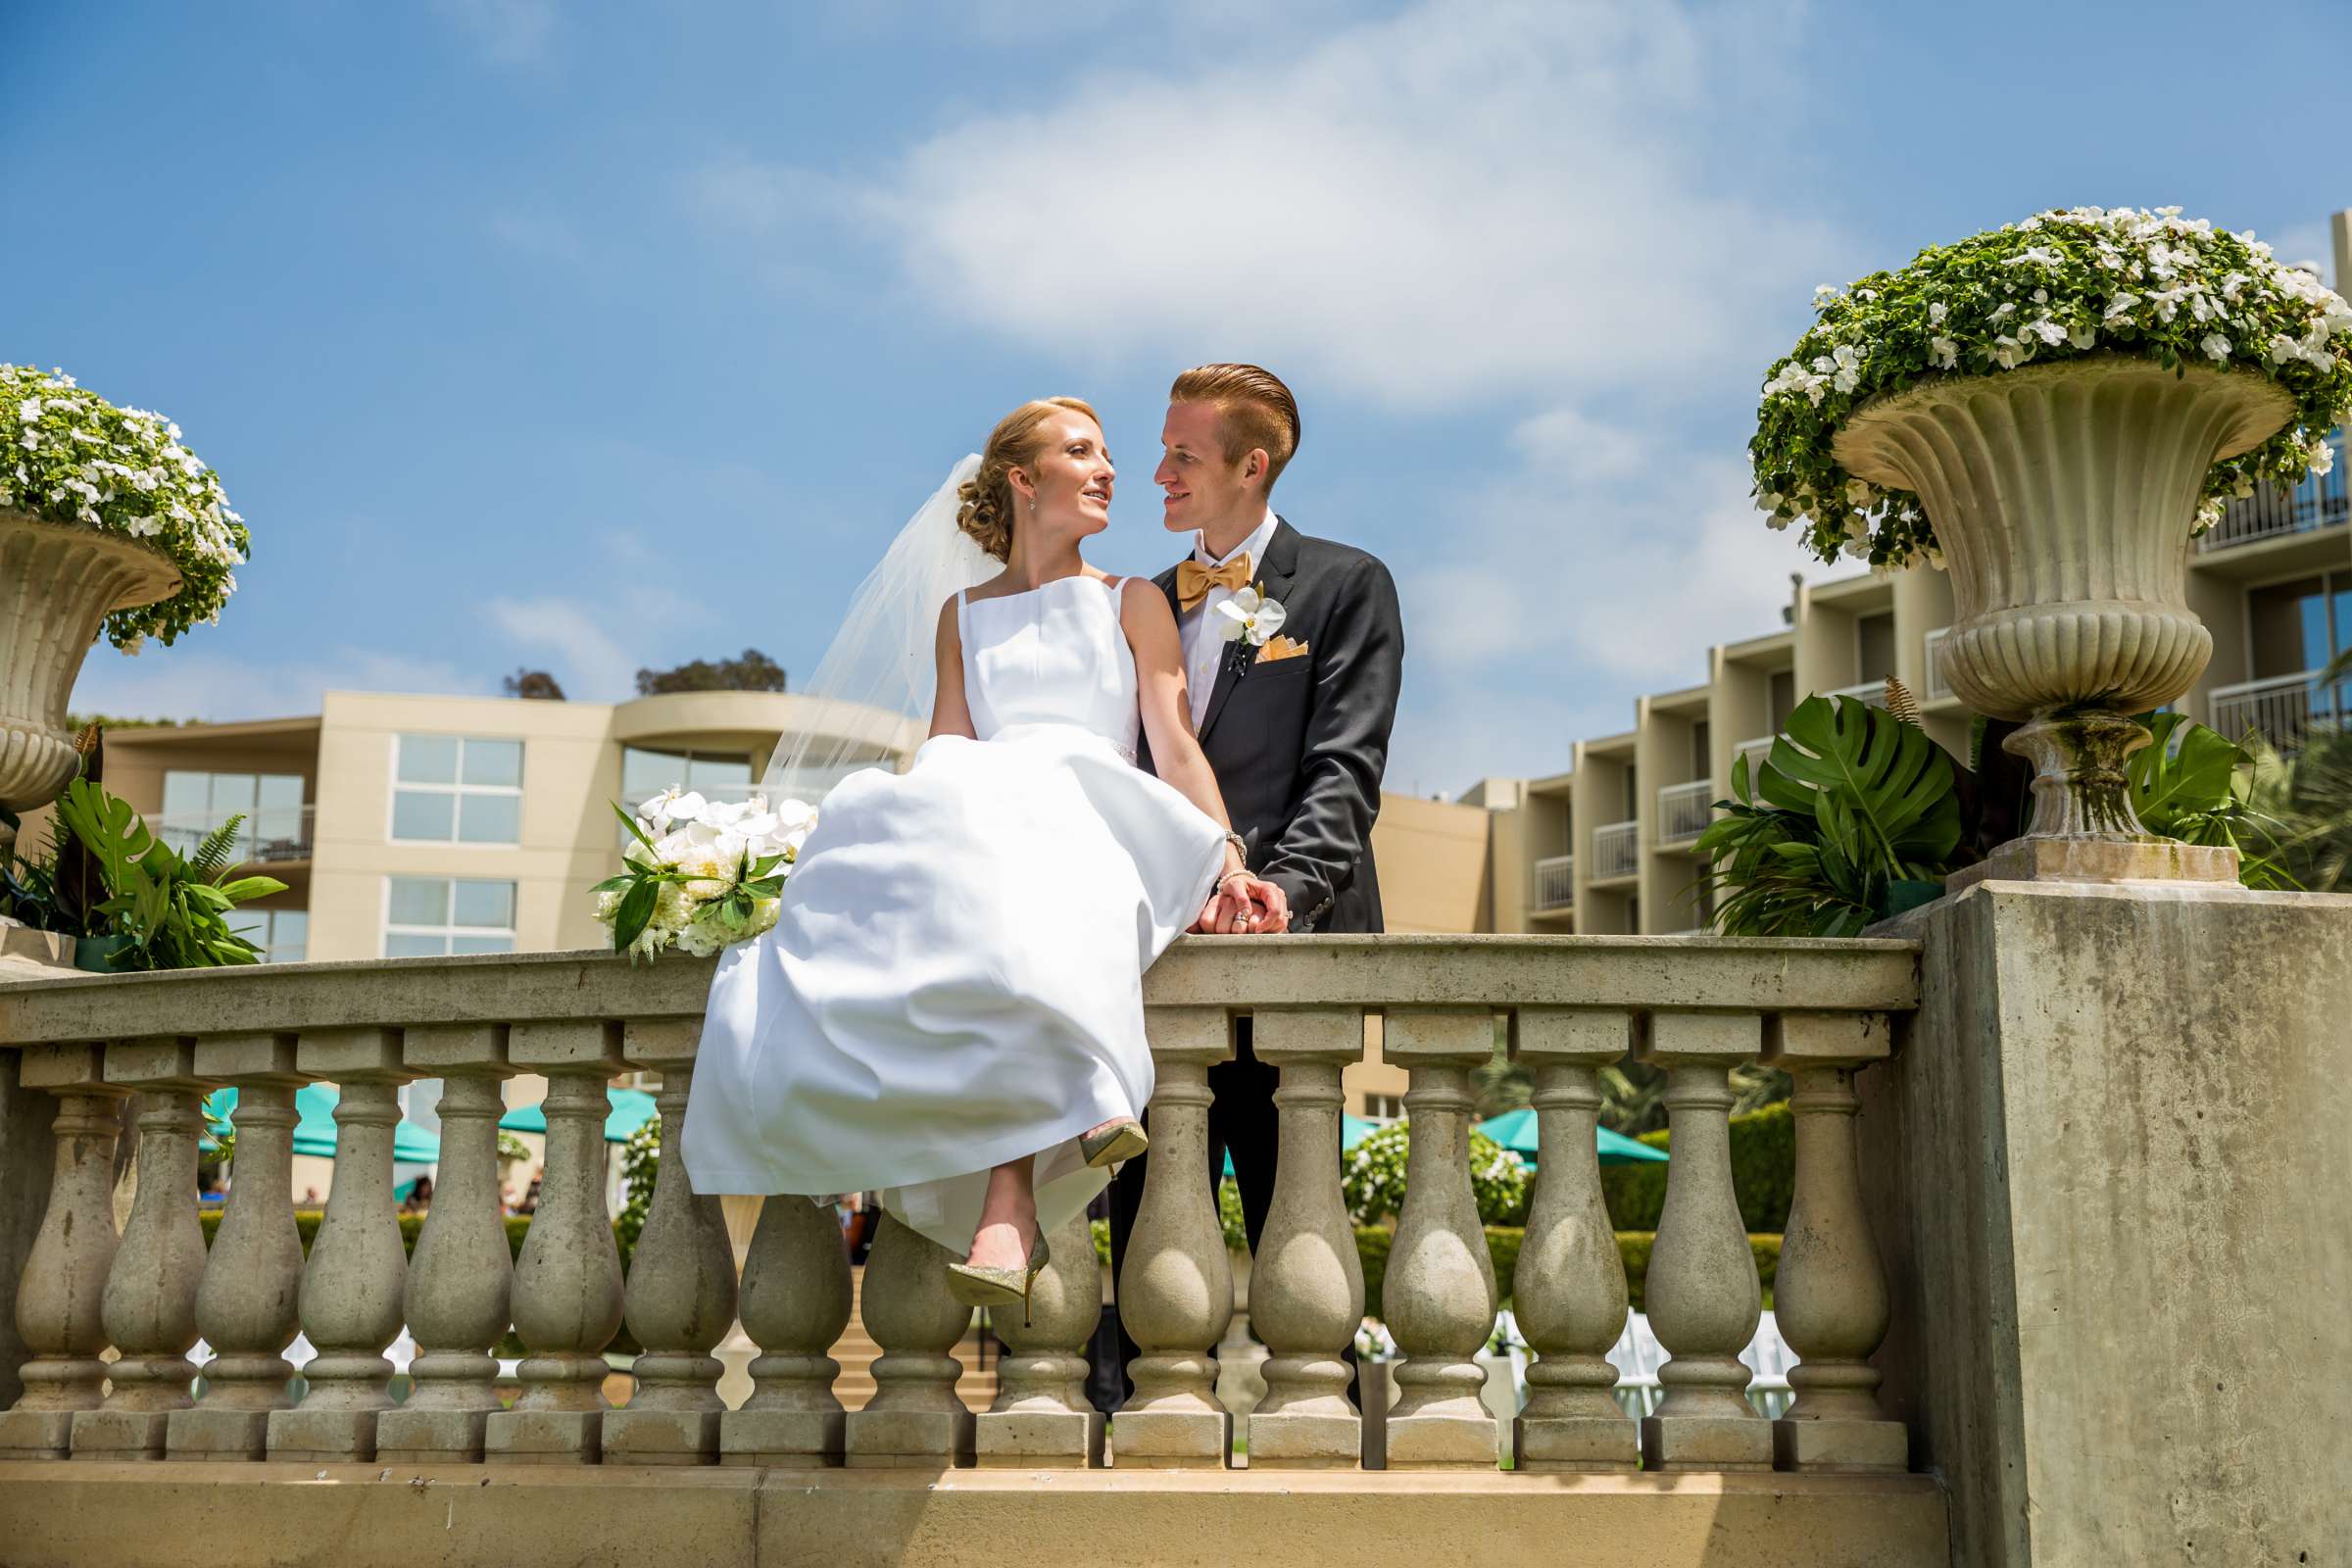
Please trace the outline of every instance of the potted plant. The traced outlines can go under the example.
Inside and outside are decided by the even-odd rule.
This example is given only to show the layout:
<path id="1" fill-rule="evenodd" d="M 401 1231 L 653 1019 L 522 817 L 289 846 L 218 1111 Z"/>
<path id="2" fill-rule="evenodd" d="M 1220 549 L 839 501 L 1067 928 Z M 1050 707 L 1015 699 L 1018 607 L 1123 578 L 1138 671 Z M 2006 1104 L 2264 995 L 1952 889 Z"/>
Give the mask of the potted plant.
<path id="1" fill-rule="evenodd" d="M 225 916 L 239 904 L 284 891 L 287 885 L 266 875 L 229 879 L 236 830 L 243 818 L 235 815 L 206 837 L 192 855 L 184 856 L 155 838 L 129 806 L 85 780 L 75 778 L 57 802 L 57 818 L 89 853 L 108 896 L 88 910 L 87 935 L 76 945 L 77 965 L 102 972 L 162 970 L 256 963 L 260 951 L 229 927 Z"/>
<path id="2" fill-rule="evenodd" d="M 2191 536 L 2218 519 L 2224 500 L 2262 485 L 2291 485 L 2331 461 L 2324 439 L 2352 407 L 2352 308 L 2309 275 L 2277 263 L 2266 245 L 2162 210 L 2057 210 L 1918 255 L 1906 268 L 1819 292 L 1816 322 L 1765 378 L 1752 453 L 1756 499 L 1776 529 L 1795 524 L 1824 561 L 1849 555 L 1881 568 L 1925 564 L 1950 570 L 1958 617 L 1937 654 L 1949 685 L 1976 712 L 2023 724 L 2003 745 L 2036 766 L 2034 841 L 2126 843 L 2150 837 L 2132 809 L 2125 761 L 2149 736 L 2130 715 L 2180 697 L 2209 661 L 2211 637 L 2185 603 L 2185 559 Z M 2220 851 L 2196 874 L 2230 875 Z"/>
<path id="3" fill-rule="evenodd" d="M 76 386 L 70 375 L 0 364 L 0 810 L 19 811 L 46 804 L 74 776 L 77 761 L 65 724 L 66 705 L 87 648 L 102 629 L 115 646 L 134 654 L 148 635 L 170 644 L 193 623 L 213 620 L 235 586 L 232 569 L 246 561 L 248 534 L 211 468 L 179 443 L 179 428 L 157 414 L 113 405 Z"/>

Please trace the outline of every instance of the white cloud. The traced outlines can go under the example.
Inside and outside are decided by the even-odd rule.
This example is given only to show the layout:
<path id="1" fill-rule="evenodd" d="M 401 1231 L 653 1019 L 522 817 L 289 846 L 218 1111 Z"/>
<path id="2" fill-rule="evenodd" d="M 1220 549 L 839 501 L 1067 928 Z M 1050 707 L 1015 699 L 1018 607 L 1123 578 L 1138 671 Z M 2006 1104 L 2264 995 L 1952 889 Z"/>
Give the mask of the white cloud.
<path id="1" fill-rule="evenodd" d="M 499 64 L 520 64 L 544 58 L 552 42 L 558 15 L 556 0 L 434 0 L 434 10 L 466 33 L 484 57 Z"/>
<path id="2" fill-rule="evenodd" d="M 335 689 L 431 694 L 488 695 L 494 690 L 481 674 L 446 661 L 342 647 L 264 660 L 189 646 L 167 648 L 151 643 L 138 658 L 125 657 L 101 644 L 88 652 L 70 701 L 71 710 L 120 716 L 218 721 L 311 715 L 320 711 L 322 694 Z"/>
<path id="3" fill-rule="evenodd" d="M 549 667 L 568 695 L 590 701 L 614 701 L 631 693 L 640 661 L 606 630 L 611 617 L 581 601 L 552 597 L 518 599 L 502 597 L 489 600 L 483 607 L 491 622 L 514 643 L 535 657 L 546 656 Z"/>
<path id="4" fill-rule="evenodd" d="M 932 307 L 1017 339 L 1047 334 L 1106 349 L 1198 356 L 1225 345 L 1408 409 L 1529 390 L 1545 395 L 1682 383 L 1716 367 L 1728 345 L 1761 353 L 1775 307 L 1805 297 L 1831 236 L 1699 152 L 1708 135 L 1771 83 L 1784 49 L 1753 8 L 1690 9 L 1656 0 L 1499 5 L 1431 0 L 1388 21 L 1332 29 L 1303 50 L 1239 52 L 1213 68 L 1159 76 L 1098 71 L 1045 110 L 978 115 L 949 126 L 863 181 L 738 161 L 704 170 L 693 184 L 700 205 L 756 227 L 846 219 L 885 249 Z"/>

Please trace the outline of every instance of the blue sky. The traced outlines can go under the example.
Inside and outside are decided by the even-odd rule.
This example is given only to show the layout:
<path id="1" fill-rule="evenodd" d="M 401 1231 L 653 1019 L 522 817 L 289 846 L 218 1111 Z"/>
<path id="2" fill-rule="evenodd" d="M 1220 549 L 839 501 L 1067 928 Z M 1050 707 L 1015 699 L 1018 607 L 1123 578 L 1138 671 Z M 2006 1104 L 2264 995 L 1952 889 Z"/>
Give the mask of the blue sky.
<path id="1" fill-rule="evenodd" d="M 1022 397 L 1075 391 L 1099 403 L 1123 470 L 1102 564 L 1150 571 L 1176 558 L 1150 482 L 1166 381 L 1187 364 L 1238 357 L 1275 367 L 1300 395 L 1306 438 L 1276 498 L 1293 521 L 1384 555 L 1405 595 L 1409 663 L 1389 785 L 1424 793 L 1566 765 L 1570 741 L 1626 727 L 1634 694 L 1700 681 L 1708 644 L 1770 629 L 1803 558 L 1746 510 L 1742 451 L 1761 369 L 1804 326 L 1810 290 L 2050 204 L 2173 204 L 2325 261 L 2327 214 L 2352 204 L 2341 96 L 2352 12 L 2333 4 L 2238 6 L 1324 3 L 669 5 L 461 0 L 49 7 L 0 0 L 0 111 L 12 234 L 0 250 L 0 358 L 65 368 L 102 395 L 171 414 L 250 520 L 256 551 L 221 623 L 131 660 L 93 650 L 76 707 L 216 719 L 312 710 L 324 687 L 487 692 L 519 663 L 553 668 L 575 699 L 624 696 L 633 668 L 760 646 L 799 676 L 812 667 L 847 593 L 944 470 Z"/>

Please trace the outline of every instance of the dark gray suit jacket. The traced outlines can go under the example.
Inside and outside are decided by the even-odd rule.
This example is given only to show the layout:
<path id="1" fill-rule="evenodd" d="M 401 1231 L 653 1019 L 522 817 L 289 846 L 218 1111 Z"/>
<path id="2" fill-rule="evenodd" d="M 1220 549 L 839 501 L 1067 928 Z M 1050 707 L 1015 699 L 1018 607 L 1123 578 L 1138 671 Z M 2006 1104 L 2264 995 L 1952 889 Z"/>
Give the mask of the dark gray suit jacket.
<path id="1" fill-rule="evenodd" d="M 1304 656 L 1259 663 L 1247 640 L 1228 645 L 1199 736 L 1237 832 L 1248 842 L 1250 868 L 1285 889 L 1298 932 L 1378 932 L 1385 929 L 1370 838 L 1400 682 L 1403 641 L 1396 590 L 1379 559 L 1345 544 L 1302 535 L 1279 517 L 1254 580 L 1287 613 L 1280 635 L 1308 646 Z M 1153 578 L 1177 611 L 1176 567 Z"/>

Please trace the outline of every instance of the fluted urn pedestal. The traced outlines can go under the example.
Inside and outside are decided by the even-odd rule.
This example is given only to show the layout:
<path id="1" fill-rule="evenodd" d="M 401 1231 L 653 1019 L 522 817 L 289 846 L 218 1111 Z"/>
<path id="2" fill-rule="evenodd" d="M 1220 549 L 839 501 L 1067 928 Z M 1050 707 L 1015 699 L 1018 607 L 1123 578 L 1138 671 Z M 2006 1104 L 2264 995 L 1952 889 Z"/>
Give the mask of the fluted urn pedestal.
<path id="1" fill-rule="evenodd" d="M 50 522 L 14 509 L 0 508 L 0 808 L 19 813 L 54 801 L 77 772 L 78 760 L 65 723 L 69 699 L 87 651 L 110 612 L 156 602 L 178 590 L 180 572 L 160 553 L 137 540 L 74 523 Z M 0 824 L 0 850 L 13 839 L 13 831 Z"/>
<path id="2" fill-rule="evenodd" d="M 2102 881 L 2150 878 L 2235 880 L 2236 852 L 2185 845 L 2146 833 L 2131 805 L 2125 762 L 2151 738 L 2131 716 L 2180 698 L 2208 664 L 2213 640 L 2185 600 L 2187 549 L 2206 475 L 2215 463 L 2252 450 L 2284 426 L 2294 408 L 2287 392 L 2252 371 L 2190 368 L 2176 372 L 2144 359 L 2100 355 L 1992 375 L 1939 379 L 1864 405 L 1836 435 L 1834 453 L 1849 471 L 1876 485 L 1915 491 L 1935 527 L 1953 585 L 1957 619 L 1937 652 L 1948 687 L 1978 713 L 2023 722 L 2004 748 L 2035 764 L 2034 831 L 1998 850 L 1970 876 Z"/>

